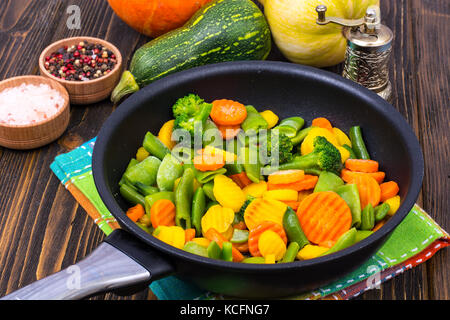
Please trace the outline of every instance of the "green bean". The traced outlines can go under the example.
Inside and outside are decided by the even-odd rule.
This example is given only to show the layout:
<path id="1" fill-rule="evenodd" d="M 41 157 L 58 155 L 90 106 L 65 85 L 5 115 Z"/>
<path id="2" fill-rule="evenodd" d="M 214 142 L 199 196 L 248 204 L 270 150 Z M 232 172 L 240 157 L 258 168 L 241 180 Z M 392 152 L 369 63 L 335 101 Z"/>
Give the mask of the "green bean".
<path id="1" fill-rule="evenodd" d="M 130 168 L 140 162 L 137 159 L 133 158 L 132 158 L 127 166 L 126 170 L 124 171 L 127 172 L 129 168 Z M 124 174 L 119 182 L 119 186 L 123 185 L 122 184 L 126 183 L 126 178 L 125 180 Z"/>
<path id="2" fill-rule="evenodd" d="M 340 177 L 333 173 L 325 171 L 324 171 L 320 173 L 319 178 L 314 189 L 314 192 L 333 191 L 334 191 L 339 187 L 345 184 L 344 183 L 344 182 Z"/>
<path id="3" fill-rule="evenodd" d="M 163 191 L 148 195 L 145 198 L 145 210 L 147 214 L 151 214 L 150 213 L 151 208 L 156 201 L 162 199 L 166 199 L 171 201 L 175 204 L 175 199 L 174 192 L 168 191 Z"/>
<path id="4" fill-rule="evenodd" d="M 160 141 L 158 137 L 154 136 L 151 132 L 147 132 L 147 133 L 144 138 L 143 145 L 144 149 L 152 155 L 160 159 L 161 161 L 165 156 L 166 154 L 170 154 L 170 150 Z"/>
<path id="5" fill-rule="evenodd" d="M 134 185 L 138 182 L 142 183 L 142 184 L 151 186 L 155 183 L 156 179 L 157 172 L 161 162 L 157 157 L 149 156 L 149 157 L 129 168 L 124 174 L 124 179 Z"/>
<path id="6" fill-rule="evenodd" d="M 296 146 L 300 144 L 306 137 L 312 128 L 313 127 L 308 127 L 301 130 L 297 133 L 295 137 L 291 138 L 291 139 L 293 146 Z"/>
<path id="7" fill-rule="evenodd" d="M 206 211 L 206 197 L 202 187 L 199 187 L 195 192 L 193 197 L 192 206 L 192 224 L 196 230 L 196 233 L 198 236 L 202 234 L 201 221 L 201 220 L 203 216 Z"/>
<path id="8" fill-rule="evenodd" d="M 207 197 L 211 200 L 215 202 L 217 202 L 217 201 L 214 195 L 213 189 L 214 185 L 214 181 L 209 181 L 209 182 L 204 184 L 203 187 L 204 192 Z"/>
<path id="9" fill-rule="evenodd" d="M 290 117 L 282 120 L 279 125 L 274 128 L 274 129 L 278 129 L 280 133 L 284 133 L 287 136 L 292 139 L 292 138 L 296 137 L 297 134 L 304 125 L 305 122 L 303 118 L 299 117 Z"/>
<path id="10" fill-rule="evenodd" d="M 170 154 L 166 154 L 162 161 L 157 173 L 156 181 L 158 188 L 162 191 L 172 191 L 174 187 L 175 180 L 182 176 L 184 169 L 182 164 L 174 157 Z"/>
<path id="11" fill-rule="evenodd" d="M 265 258 L 263 257 L 250 257 L 246 258 L 241 261 L 242 263 L 259 264 L 265 264 Z"/>
<path id="12" fill-rule="evenodd" d="M 359 228 L 361 221 L 361 208 L 359 192 L 356 184 L 346 184 L 337 188 L 336 188 L 335 192 L 346 202 L 349 207 L 351 211 L 352 217 L 352 226 Z"/>
<path id="13" fill-rule="evenodd" d="M 208 171 L 202 172 L 196 169 L 194 171 L 195 176 L 198 182 L 202 184 L 208 183 L 209 182 L 213 180 L 215 176 L 224 174 L 228 171 L 227 170 L 226 168 L 222 168 L 212 171 Z"/>
<path id="14" fill-rule="evenodd" d="M 214 122 L 208 119 L 205 124 L 203 132 L 203 145 L 205 146 L 209 145 L 218 147 L 222 145 L 223 141 L 222 136 L 220 132 Z"/>
<path id="15" fill-rule="evenodd" d="M 175 220 L 177 226 L 181 226 L 185 229 L 191 228 L 191 210 L 193 194 L 194 177 L 194 173 L 192 169 L 186 168 L 177 187 L 175 191 L 175 197 L 176 215 Z"/>
<path id="16" fill-rule="evenodd" d="M 350 128 L 349 132 L 349 136 L 352 144 L 352 148 L 355 154 L 358 159 L 366 159 L 366 160 L 370 159 L 370 156 L 365 145 L 362 135 L 360 126 L 355 126 Z"/>
<path id="17" fill-rule="evenodd" d="M 220 204 L 216 201 L 211 201 L 207 203 L 206 207 L 205 212 L 209 210 L 212 206 L 217 205 L 218 205 Z M 236 218 L 236 215 L 235 216 Z"/>
<path id="18" fill-rule="evenodd" d="M 262 129 L 266 129 L 268 128 L 268 124 L 267 122 L 259 113 L 254 107 L 249 105 L 250 106 L 246 106 L 247 114 L 247 118 L 242 122 L 241 127 L 247 135 L 255 135 Z"/>
<path id="19" fill-rule="evenodd" d="M 355 153 L 351 147 L 349 145 L 345 144 L 342 147 L 346 149 L 349 153 L 350 154 L 349 159 L 355 159 L 357 158 Z"/>
<path id="20" fill-rule="evenodd" d="M 355 243 L 361 241 L 366 238 L 372 234 L 373 234 L 373 231 L 367 230 L 358 230 L 355 237 Z"/>
<path id="21" fill-rule="evenodd" d="M 184 245 L 183 250 L 187 251 L 187 252 L 205 257 L 208 257 L 208 253 L 206 248 L 193 241 L 189 241 Z"/>
<path id="22" fill-rule="evenodd" d="M 232 163 L 229 163 L 225 164 L 224 169 L 225 167 L 227 175 L 232 175 L 241 173 L 244 171 L 244 167 L 240 163 L 236 162 Z"/>
<path id="23" fill-rule="evenodd" d="M 390 209 L 390 205 L 387 203 L 382 203 L 374 208 L 375 220 L 375 222 L 378 222 L 384 219 L 388 213 Z"/>
<path id="24" fill-rule="evenodd" d="M 374 228 L 375 222 L 375 217 L 374 210 L 373 206 L 370 203 L 366 205 L 366 206 L 362 211 L 361 217 L 361 221 L 360 230 L 370 230 Z"/>
<path id="25" fill-rule="evenodd" d="M 128 202 L 132 204 L 136 205 L 138 204 L 145 205 L 145 201 L 144 197 L 133 188 L 126 184 L 123 184 L 120 188 L 119 190 L 122 197 Z"/>
<path id="26" fill-rule="evenodd" d="M 299 252 L 300 248 L 297 242 L 290 242 L 290 243 L 281 262 L 284 263 L 292 262 L 294 261 L 296 257 L 298 252 Z"/>
<path id="27" fill-rule="evenodd" d="M 241 157 L 240 162 L 242 163 L 246 174 L 251 181 L 257 183 L 260 181 L 261 173 L 261 165 L 259 161 L 258 149 L 254 148 L 250 149 L 251 148 L 243 147 L 240 153 Z"/>
<path id="28" fill-rule="evenodd" d="M 150 234 L 152 234 L 152 228 L 149 227 L 139 222 L 136 222 L 137 225 L 143 230 L 147 233 Z"/>
<path id="29" fill-rule="evenodd" d="M 249 235 L 249 231 L 247 230 L 234 229 L 233 232 L 233 234 L 230 240 L 231 243 L 244 243 L 248 241 Z"/>
<path id="30" fill-rule="evenodd" d="M 207 254 L 209 258 L 216 259 L 221 259 L 222 251 L 222 250 L 216 241 L 211 241 L 207 248 Z"/>
<path id="31" fill-rule="evenodd" d="M 137 182 L 134 186 L 138 192 L 145 196 L 159 192 L 159 189 L 155 187 L 151 186 L 145 185 L 139 182 Z"/>
<path id="32" fill-rule="evenodd" d="M 357 232 L 358 231 L 354 228 L 349 229 L 349 230 L 339 237 L 335 244 L 328 250 L 322 254 L 321 255 L 321 256 L 333 253 L 344 249 L 354 244 Z"/>
<path id="33" fill-rule="evenodd" d="M 222 250 L 221 259 L 225 261 L 233 261 L 232 250 L 232 243 L 230 242 L 226 241 L 222 243 Z"/>
<path id="34" fill-rule="evenodd" d="M 290 242 L 295 242 L 299 245 L 299 249 L 301 249 L 306 245 L 310 243 L 304 233 L 302 229 L 299 221 L 297 216 L 295 212 L 292 208 L 288 207 L 283 217 L 283 226 L 286 232 L 288 238 Z"/>

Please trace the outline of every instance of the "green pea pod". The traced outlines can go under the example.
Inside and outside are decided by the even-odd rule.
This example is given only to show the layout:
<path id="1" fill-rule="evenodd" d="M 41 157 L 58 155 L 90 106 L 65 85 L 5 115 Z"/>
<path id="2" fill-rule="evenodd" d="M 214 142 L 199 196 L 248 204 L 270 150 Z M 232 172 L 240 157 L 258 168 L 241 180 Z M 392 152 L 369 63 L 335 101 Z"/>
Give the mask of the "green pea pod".
<path id="1" fill-rule="evenodd" d="M 203 216 L 206 211 L 206 197 L 202 187 L 199 187 L 194 194 L 192 204 L 192 224 L 196 230 L 196 235 L 201 235 L 202 233 L 201 224 L 201 220 Z"/>
<path id="2" fill-rule="evenodd" d="M 375 220 L 375 222 L 379 222 L 385 218 L 388 213 L 390 209 L 390 205 L 387 203 L 382 203 L 374 208 Z"/>
<path id="3" fill-rule="evenodd" d="M 218 205 L 220 204 L 216 201 L 209 201 L 206 206 L 205 211 L 205 212 L 209 210 L 212 206 L 217 205 Z"/>
<path id="4" fill-rule="evenodd" d="M 185 229 L 191 228 L 191 210 L 193 194 L 194 178 L 195 178 L 193 170 L 189 168 L 186 168 L 177 187 L 175 191 L 175 198 L 176 214 L 175 219 L 176 225 L 183 227 Z"/>
<path id="5" fill-rule="evenodd" d="M 322 256 L 336 252 L 344 249 L 354 244 L 355 242 L 356 235 L 357 231 L 356 228 L 352 228 L 339 237 L 335 244 L 328 250 L 322 254 L 320 255 Z"/>
<path id="6" fill-rule="evenodd" d="M 222 252 L 221 259 L 225 261 L 233 261 L 232 252 L 232 243 L 227 241 L 222 243 Z"/>
<path id="7" fill-rule="evenodd" d="M 240 262 L 244 263 L 259 264 L 265 264 L 265 258 L 263 257 L 249 257 L 244 259 Z"/>
<path id="8" fill-rule="evenodd" d="M 215 241 L 211 241 L 208 247 L 207 248 L 207 254 L 209 258 L 216 259 L 221 259 L 222 254 L 222 250 L 219 245 Z"/>
<path id="9" fill-rule="evenodd" d="M 372 234 L 373 234 L 373 231 L 365 230 L 358 230 L 355 237 L 355 243 L 361 241 L 366 238 Z"/>
<path id="10" fill-rule="evenodd" d="M 203 187 L 204 192 L 207 197 L 214 202 L 217 202 L 216 198 L 215 198 L 213 190 L 214 186 L 214 181 L 209 181 L 209 182 L 204 184 Z"/>
<path id="11" fill-rule="evenodd" d="M 166 154 L 170 154 L 170 150 L 161 142 L 161 140 L 150 132 L 147 132 L 147 133 L 144 138 L 143 145 L 144 149 L 152 155 L 160 159 L 161 161 L 165 156 Z"/>
<path id="12" fill-rule="evenodd" d="M 308 127 L 301 130 L 297 133 L 295 137 L 291 138 L 291 143 L 292 141 L 293 146 L 297 146 L 298 145 L 304 140 L 312 128 L 313 127 Z"/>
<path id="13" fill-rule="evenodd" d="M 299 117 L 291 117 L 282 120 L 279 125 L 274 128 L 274 129 L 278 129 L 280 133 L 283 133 L 291 139 L 295 137 L 300 130 L 304 125 L 305 122 L 303 118 Z"/>
<path id="14" fill-rule="evenodd" d="M 125 173 L 133 166 L 139 163 L 138 159 L 132 158 L 129 163 L 125 171 Z M 120 186 L 125 183 L 126 183 L 126 178 L 125 180 L 124 174 L 119 182 L 119 186 Z"/>
<path id="15" fill-rule="evenodd" d="M 361 217 L 361 221 L 360 230 L 370 230 L 374 228 L 375 222 L 375 217 L 374 210 L 373 206 L 369 203 L 362 211 Z"/>
<path id="16" fill-rule="evenodd" d="M 368 152 L 362 136 L 361 130 L 360 126 L 355 126 L 350 128 L 349 133 L 349 137 L 352 144 L 352 148 L 355 154 L 358 159 L 364 159 L 369 160 L 370 156 Z"/>
<path id="17" fill-rule="evenodd" d="M 288 238 L 290 242 L 295 242 L 299 245 L 299 249 L 301 249 L 306 245 L 310 243 L 304 233 L 302 229 L 299 221 L 297 216 L 295 212 L 292 208 L 288 207 L 283 217 L 283 226 L 286 232 Z"/>
<path id="18" fill-rule="evenodd" d="M 324 171 L 320 173 L 319 178 L 314 189 L 314 192 L 333 191 L 334 191 L 339 187 L 345 184 L 344 183 L 344 182 L 340 177 L 333 173 L 325 171 Z"/>
<path id="19" fill-rule="evenodd" d="M 124 184 L 120 187 L 119 191 L 122 197 L 128 202 L 134 205 L 138 204 L 145 205 L 145 201 L 144 196 L 143 196 L 132 187 L 126 184 Z"/>
<path id="20" fill-rule="evenodd" d="M 290 243 L 282 260 L 280 261 L 283 263 L 293 262 L 295 259 L 300 249 L 300 247 L 297 242 L 290 242 Z"/>
<path id="21" fill-rule="evenodd" d="M 137 182 L 134 187 L 136 188 L 136 190 L 144 196 L 145 196 L 159 192 L 159 189 L 155 187 L 151 186 L 145 185 L 139 182 Z"/>
<path id="22" fill-rule="evenodd" d="M 300 158 L 301 157 L 293 157 L 295 158 L 291 161 L 286 163 L 281 164 L 278 166 L 273 166 L 273 167 L 269 165 L 264 167 L 261 172 L 265 175 L 268 175 L 276 171 L 283 170 L 287 170 L 298 169 L 302 170 L 307 174 L 315 175 L 319 176 L 322 171 L 317 169 L 304 168 L 303 164 L 296 159 Z"/>
<path id="23" fill-rule="evenodd" d="M 231 243 L 238 243 L 238 244 L 247 242 L 249 237 L 249 231 L 247 230 L 234 229 L 233 232 L 233 234 L 230 240 Z"/>
<path id="24" fill-rule="evenodd" d="M 193 171 L 195 172 L 195 174 L 196 178 L 199 183 L 204 184 L 209 182 L 213 180 L 215 176 L 224 174 L 228 171 L 224 168 L 222 168 L 212 171 L 208 171 L 202 172 L 198 170 Z"/>
<path id="25" fill-rule="evenodd" d="M 149 156 L 142 161 L 134 165 L 127 170 L 124 174 L 124 178 L 129 182 L 134 185 L 139 182 L 145 185 L 153 186 L 156 181 L 157 172 L 161 162 L 157 157 Z"/>
<path id="26" fill-rule="evenodd" d="M 268 128 L 268 124 L 267 122 L 259 113 L 254 107 L 249 105 L 250 106 L 246 106 L 247 114 L 247 115 L 246 119 L 242 122 L 241 127 L 247 135 L 255 135 L 262 129 L 266 129 Z"/>
<path id="27" fill-rule="evenodd" d="M 136 222 L 137 225 L 143 230 L 149 234 L 152 234 L 152 228 L 149 227 L 139 222 Z"/>
<path id="28" fill-rule="evenodd" d="M 349 155 L 349 159 L 355 159 L 357 158 L 355 153 L 352 148 L 353 147 L 348 146 L 350 145 L 344 144 L 342 147 L 346 149 L 348 152 L 349 150 L 350 157 Z"/>
<path id="29" fill-rule="evenodd" d="M 147 214 L 151 214 L 150 213 L 151 208 L 155 202 L 161 199 L 166 199 L 171 201 L 175 204 L 175 199 L 174 192 L 168 191 L 162 191 L 146 196 L 145 199 L 145 210 Z"/>
<path id="30" fill-rule="evenodd" d="M 189 241 L 184 245 L 183 250 L 187 251 L 187 252 L 205 257 L 208 257 L 208 253 L 206 248 L 193 241 Z"/>
<path id="31" fill-rule="evenodd" d="M 226 170 L 227 175 L 231 175 L 243 173 L 244 169 L 243 165 L 237 162 L 233 162 L 235 163 L 227 163 L 224 167 Z"/>
<path id="32" fill-rule="evenodd" d="M 218 147 L 222 146 L 223 141 L 222 136 L 220 132 L 214 122 L 208 119 L 205 124 L 203 132 L 203 145 L 206 146 L 208 145 Z"/>
<path id="33" fill-rule="evenodd" d="M 336 188 L 335 192 L 346 202 L 349 207 L 351 211 L 352 217 L 352 226 L 358 228 L 361 223 L 361 208 L 359 192 L 356 184 L 346 184 L 337 188 Z"/>
<path id="34" fill-rule="evenodd" d="M 169 191 L 173 190 L 174 186 L 175 180 L 182 176 L 184 169 L 182 164 L 174 157 L 170 154 L 167 154 L 163 159 L 159 168 L 157 174 L 156 180 L 158 188 L 162 191 Z"/>
<path id="35" fill-rule="evenodd" d="M 259 161 L 258 150 L 257 148 L 249 148 L 245 147 L 241 148 L 240 157 L 241 155 L 240 162 L 243 163 L 244 170 L 248 178 L 253 182 L 257 183 L 260 181 L 261 173 L 261 165 Z"/>

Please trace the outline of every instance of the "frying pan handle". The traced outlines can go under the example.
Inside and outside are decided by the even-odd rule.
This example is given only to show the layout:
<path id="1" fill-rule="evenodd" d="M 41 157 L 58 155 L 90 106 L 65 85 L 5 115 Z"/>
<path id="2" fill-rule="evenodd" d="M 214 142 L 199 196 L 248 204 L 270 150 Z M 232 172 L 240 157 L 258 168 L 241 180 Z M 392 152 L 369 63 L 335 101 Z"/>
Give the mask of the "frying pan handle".
<path id="1" fill-rule="evenodd" d="M 155 251 L 138 240 L 124 230 L 119 229 L 112 232 L 94 251 L 81 261 L 57 273 L 35 282 L 4 297 L 0 300 L 47 300 L 80 299 L 102 292 L 107 292 L 122 288 L 129 288 L 147 286 L 150 282 L 173 272 L 172 264 L 163 258 Z"/>

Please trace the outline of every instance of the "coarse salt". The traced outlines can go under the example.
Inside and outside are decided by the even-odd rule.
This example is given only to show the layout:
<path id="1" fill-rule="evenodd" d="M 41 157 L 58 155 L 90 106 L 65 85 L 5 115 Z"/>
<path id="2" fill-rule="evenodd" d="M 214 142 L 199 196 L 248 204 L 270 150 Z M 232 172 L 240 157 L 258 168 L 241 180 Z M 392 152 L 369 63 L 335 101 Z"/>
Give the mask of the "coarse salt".
<path id="1" fill-rule="evenodd" d="M 45 84 L 35 85 L 23 83 L 19 86 L 8 88 L 0 92 L 0 124 L 13 125 L 23 125 L 36 124 L 44 121 L 55 115 L 63 106 L 65 101 L 63 96 L 56 90 Z"/>

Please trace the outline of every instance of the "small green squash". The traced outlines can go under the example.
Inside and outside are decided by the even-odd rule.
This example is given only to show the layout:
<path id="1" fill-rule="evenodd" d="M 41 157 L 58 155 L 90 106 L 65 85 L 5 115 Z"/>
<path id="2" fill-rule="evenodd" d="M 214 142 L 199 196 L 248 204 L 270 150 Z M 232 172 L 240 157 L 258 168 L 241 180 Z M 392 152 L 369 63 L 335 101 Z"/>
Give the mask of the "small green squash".
<path id="1" fill-rule="evenodd" d="M 228 61 L 247 60 L 262 60 L 267 57 L 271 49 L 271 36 L 269 27 L 262 12 L 251 0 L 216 0 L 204 6 L 182 27 L 154 39 L 137 50 L 132 59 L 129 70 L 124 72 L 120 81 L 112 93 L 111 100 L 117 104 L 122 98 L 167 75 L 180 71 L 203 65 Z"/>

